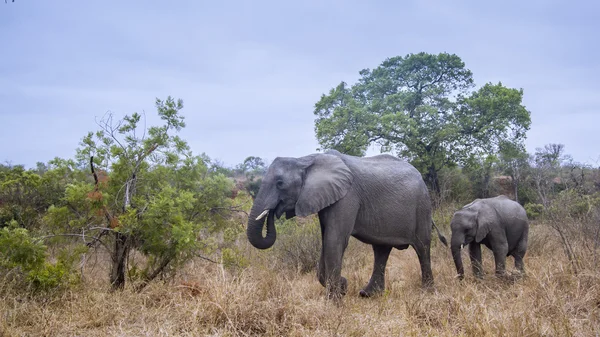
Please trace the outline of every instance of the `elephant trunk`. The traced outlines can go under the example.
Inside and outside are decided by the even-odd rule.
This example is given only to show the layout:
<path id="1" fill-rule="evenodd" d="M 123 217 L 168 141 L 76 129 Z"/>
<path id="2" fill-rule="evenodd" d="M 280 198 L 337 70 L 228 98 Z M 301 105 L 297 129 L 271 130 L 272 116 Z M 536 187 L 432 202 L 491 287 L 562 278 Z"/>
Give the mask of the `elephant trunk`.
<path id="1" fill-rule="evenodd" d="M 459 280 L 464 278 L 464 271 L 461 254 L 462 244 L 463 246 L 463 240 L 453 239 L 452 242 L 451 246 L 451 250 L 453 258 L 456 268 Z"/>
<path id="2" fill-rule="evenodd" d="M 271 209 L 263 209 L 259 207 L 260 203 L 255 203 L 252 209 L 248 220 L 247 235 L 249 242 L 255 247 L 259 249 L 268 249 L 276 242 L 276 231 L 274 223 L 275 210 Z M 264 238 L 262 234 L 265 218 L 263 213 L 268 210 L 266 235 Z"/>

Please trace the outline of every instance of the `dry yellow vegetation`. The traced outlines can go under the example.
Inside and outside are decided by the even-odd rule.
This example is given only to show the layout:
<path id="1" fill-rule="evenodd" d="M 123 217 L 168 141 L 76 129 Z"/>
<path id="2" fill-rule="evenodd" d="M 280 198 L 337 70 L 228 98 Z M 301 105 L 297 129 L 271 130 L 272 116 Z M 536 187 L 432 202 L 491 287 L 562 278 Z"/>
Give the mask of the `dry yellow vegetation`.
<path id="1" fill-rule="evenodd" d="M 528 277 L 513 282 L 502 281 L 492 276 L 493 258 L 489 250 L 484 250 L 484 264 L 487 275 L 483 280 L 475 280 L 469 269 L 463 282 L 457 280 L 449 249 L 438 243 L 431 250 L 436 289 L 429 291 L 422 290 L 418 260 L 412 249 L 392 252 L 386 274 L 386 291 L 382 296 L 366 299 L 358 297 L 358 292 L 367 282 L 371 272 L 372 254 L 370 247 L 353 239 L 345 255 L 343 275 L 349 279 L 349 291 L 339 306 L 325 299 L 324 290 L 316 279 L 315 273 L 302 274 L 281 266 L 271 251 L 258 251 L 241 239 L 239 245 L 249 263 L 246 268 L 229 269 L 199 259 L 189 263 L 175 279 L 167 282 L 154 282 L 138 294 L 129 287 L 121 292 L 110 292 L 107 282 L 107 271 L 89 265 L 85 281 L 77 287 L 56 296 L 28 298 L 5 288 L 0 301 L 0 336 L 338 336 L 596 336 L 600 334 L 600 271 L 584 268 L 574 275 L 557 236 L 548 226 L 532 225 L 530 247 L 525 260 Z M 513 259 L 508 258 L 509 271 L 513 269 Z"/>

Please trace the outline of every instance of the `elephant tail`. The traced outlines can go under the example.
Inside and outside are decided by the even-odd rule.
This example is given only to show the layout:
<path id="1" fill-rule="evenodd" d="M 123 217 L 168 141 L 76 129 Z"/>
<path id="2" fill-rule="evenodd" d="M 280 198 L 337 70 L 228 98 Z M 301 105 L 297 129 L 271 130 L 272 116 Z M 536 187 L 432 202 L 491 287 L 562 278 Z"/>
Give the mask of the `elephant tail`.
<path id="1" fill-rule="evenodd" d="M 435 229 L 436 229 L 438 236 L 438 237 L 443 244 L 447 247 L 448 247 L 447 239 L 443 236 L 433 220 L 432 218 L 432 224 Z"/>

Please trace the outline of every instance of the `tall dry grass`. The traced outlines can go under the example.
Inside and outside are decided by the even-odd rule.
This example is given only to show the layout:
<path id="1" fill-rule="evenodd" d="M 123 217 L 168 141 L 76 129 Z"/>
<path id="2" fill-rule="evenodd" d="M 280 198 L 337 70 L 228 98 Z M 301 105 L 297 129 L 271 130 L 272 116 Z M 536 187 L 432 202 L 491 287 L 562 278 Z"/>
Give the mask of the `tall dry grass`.
<path id="1" fill-rule="evenodd" d="M 249 267 L 230 269 L 200 260 L 192 261 L 175 279 L 165 283 L 155 282 L 138 294 L 129 289 L 111 294 L 107 285 L 106 271 L 98 268 L 88 271 L 86 280 L 79 286 L 64 293 L 53 296 L 26 297 L 7 285 L 0 285 L 0 336 L 250 336 L 255 335 L 278 336 L 597 336 L 600 332 L 600 271 L 583 269 L 576 275 L 571 272 L 559 238 L 548 226 L 534 225 L 531 229 L 530 249 L 525 259 L 528 276 L 515 282 L 500 281 L 493 276 L 493 258 L 489 250 L 484 250 L 484 266 L 487 273 L 484 280 L 475 280 L 469 271 L 464 281 L 457 281 L 449 249 L 439 244 L 432 249 L 432 261 L 435 280 L 435 290 L 427 291 L 420 289 L 420 269 L 414 250 L 393 251 L 388 264 L 386 278 L 386 292 L 379 297 L 367 299 L 358 297 L 358 292 L 367 282 L 371 272 L 372 254 L 370 247 L 353 240 L 346 253 L 343 273 L 349 280 L 349 292 L 339 307 L 327 300 L 314 272 L 302 273 L 293 268 L 282 268 L 273 251 L 257 251 L 242 240 L 239 248 L 250 262 Z M 511 257 L 508 265 L 513 268 Z"/>

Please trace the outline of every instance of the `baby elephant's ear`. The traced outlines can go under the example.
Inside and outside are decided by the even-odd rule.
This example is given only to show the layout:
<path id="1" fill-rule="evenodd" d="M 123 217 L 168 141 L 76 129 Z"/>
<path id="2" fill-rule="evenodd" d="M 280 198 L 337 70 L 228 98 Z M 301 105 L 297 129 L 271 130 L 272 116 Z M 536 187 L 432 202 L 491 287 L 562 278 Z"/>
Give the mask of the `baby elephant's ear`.
<path id="1" fill-rule="evenodd" d="M 492 210 L 485 208 L 479 210 L 476 217 L 477 224 L 476 239 L 475 237 L 476 242 L 481 242 L 487 235 L 490 232 L 492 223 L 494 220 Z"/>
<path id="2" fill-rule="evenodd" d="M 345 196 L 349 189 L 353 180 L 353 176 L 350 170 L 340 158 L 334 155 L 326 154 L 317 154 L 311 156 L 311 163 L 306 169 L 304 180 L 304 184 L 295 207 L 295 213 L 299 216 L 307 216 L 318 212 L 322 209 L 334 203 Z"/>

